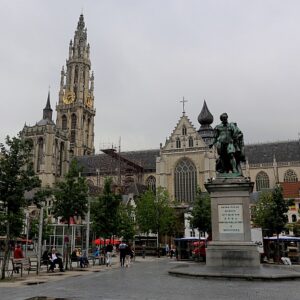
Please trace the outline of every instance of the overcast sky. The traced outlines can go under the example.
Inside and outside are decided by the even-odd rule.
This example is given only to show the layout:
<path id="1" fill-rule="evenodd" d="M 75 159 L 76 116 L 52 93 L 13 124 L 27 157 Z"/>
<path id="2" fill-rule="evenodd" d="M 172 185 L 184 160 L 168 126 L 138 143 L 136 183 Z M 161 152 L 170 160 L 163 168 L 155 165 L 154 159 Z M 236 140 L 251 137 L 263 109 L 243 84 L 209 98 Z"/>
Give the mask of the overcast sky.
<path id="1" fill-rule="evenodd" d="M 297 139 L 300 131 L 300 1 L 282 0 L 209 0 L 101 0 L 97 1 L 57 0 L 42 1 L 38 0 L 1 0 L 0 7 L 1 66 L 0 71 L 1 90 L 0 135 L 2 142 L 6 135 L 14 136 L 23 128 L 24 124 L 33 125 L 42 118 L 42 110 L 45 106 L 49 85 L 51 94 L 51 103 L 56 121 L 55 104 L 58 100 L 60 71 L 67 58 L 69 41 L 73 39 L 80 13 L 83 12 L 91 48 L 91 61 L 95 76 L 95 145 L 96 151 L 111 144 L 117 145 L 121 136 L 121 150 L 157 149 L 172 132 L 182 114 L 182 96 L 188 100 L 185 106 L 186 113 L 196 128 L 200 127 L 197 118 L 205 99 L 209 109 L 214 116 L 214 127 L 219 121 L 219 114 L 227 111 L 230 121 L 237 122 L 244 134 L 246 144 L 250 143 Z"/>

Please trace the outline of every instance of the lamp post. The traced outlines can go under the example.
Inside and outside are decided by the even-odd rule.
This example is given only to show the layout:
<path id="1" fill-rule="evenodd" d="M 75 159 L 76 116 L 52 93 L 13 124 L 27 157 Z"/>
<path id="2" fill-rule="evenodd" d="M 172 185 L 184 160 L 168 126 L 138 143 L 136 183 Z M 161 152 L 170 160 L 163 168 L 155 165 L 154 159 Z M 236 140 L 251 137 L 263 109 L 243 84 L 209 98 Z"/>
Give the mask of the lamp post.
<path id="1" fill-rule="evenodd" d="M 88 256 L 89 246 L 89 241 L 90 225 L 90 197 L 88 197 L 88 207 L 87 218 L 86 223 L 87 221 L 86 234 L 86 251 L 88 252 L 86 252 Z"/>
<path id="2" fill-rule="evenodd" d="M 39 227 L 38 244 L 37 261 L 37 268 L 36 272 L 38 276 L 39 273 L 41 257 L 42 245 L 42 240 L 43 222 L 43 208 L 44 210 L 43 204 L 40 209 L 40 214 Z"/>

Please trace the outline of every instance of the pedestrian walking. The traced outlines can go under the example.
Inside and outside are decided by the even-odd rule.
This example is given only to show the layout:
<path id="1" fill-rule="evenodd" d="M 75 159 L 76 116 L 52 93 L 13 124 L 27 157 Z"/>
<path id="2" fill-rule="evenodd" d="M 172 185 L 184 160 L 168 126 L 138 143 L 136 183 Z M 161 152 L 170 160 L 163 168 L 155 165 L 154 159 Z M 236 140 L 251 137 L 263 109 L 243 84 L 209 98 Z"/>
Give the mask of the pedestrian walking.
<path id="1" fill-rule="evenodd" d="M 125 259 L 128 245 L 127 247 L 127 245 L 123 240 L 122 242 L 119 246 L 120 258 L 120 263 L 121 267 L 124 267 L 125 263 Z"/>
<path id="2" fill-rule="evenodd" d="M 111 243 L 109 243 L 106 247 L 106 264 L 107 268 L 109 265 L 111 268 L 112 262 L 112 255 L 113 247 Z"/>
<path id="3" fill-rule="evenodd" d="M 129 243 L 126 249 L 125 263 L 125 267 L 129 267 L 130 266 L 133 253 L 132 252 L 131 245 L 130 247 Z"/>

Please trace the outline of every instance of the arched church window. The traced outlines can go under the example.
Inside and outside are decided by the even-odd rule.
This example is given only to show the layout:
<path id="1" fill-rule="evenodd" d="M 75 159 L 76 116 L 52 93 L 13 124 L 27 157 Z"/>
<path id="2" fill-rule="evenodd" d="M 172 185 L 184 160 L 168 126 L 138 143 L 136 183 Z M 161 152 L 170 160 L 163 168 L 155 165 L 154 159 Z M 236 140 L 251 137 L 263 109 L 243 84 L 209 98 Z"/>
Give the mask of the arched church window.
<path id="1" fill-rule="evenodd" d="M 66 115 L 63 115 L 62 118 L 62 128 L 63 130 L 67 130 L 67 119 Z"/>
<path id="2" fill-rule="evenodd" d="M 71 121 L 71 129 L 75 129 L 76 127 L 77 122 L 77 118 L 75 114 L 72 114 Z"/>
<path id="3" fill-rule="evenodd" d="M 146 185 L 148 189 L 154 192 L 156 191 L 156 179 L 155 177 L 151 175 L 152 176 L 149 176 L 146 180 Z"/>
<path id="4" fill-rule="evenodd" d="M 60 146 L 59 161 L 59 176 L 61 176 L 63 172 L 63 167 L 64 153 L 65 149 L 63 141 Z"/>
<path id="5" fill-rule="evenodd" d="M 176 141 L 176 148 L 181 148 L 181 142 L 179 138 L 177 138 Z"/>
<path id="6" fill-rule="evenodd" d="M 297 217 L 294 213 L 292 216 L 292 221 L 294 224 L 297 220 Z"/>
<path id="7" fill-rule="evenodd" d="M 193 147 L 193 138 L 191 137 L 189 137 L 188 142 L 188 144 L 190 148 Z"/>
<path id="8" fill-rule="evenodd" d="M 37 164 L 37 172 L 40 172 L 42 163 L 43 163 L 43 147 L 44 143 L 43 138 L 39 138 L 38 141 L 38 147 Z"/>
<path id="9" fill-rule="evenodd" d="M 74 81 L 74 92 L 77 98 L 78 83 L 79 72 L 79 68 L 77 64 L 75 68 Z"/>
<path id="10" fill-rule="evenodd" d="M 71 119 L 71 143 L 75 143 L 76 130 L 77 118 L 75 114 L 72 114 Z"/>
<path id="11" fill-rule="evenodd" d="M 196 168 L 194 164 L 191 160 L 187 159 L 181 159 L 175 168 L 174 177 L 175 199 L 180 202 L 186 202 L 190 203 L 194 201 L 196 193 L 197 185 L 197 172 Z"/>
<path id="12" fill-rule="evenodd" d="M 31 147 L 30 156 L 32 163 L 34 159 L 34 144 L 32 139 L 26 139 L 25 142 L 29 147 Z"/>
<path id="13" fill-rule="evenodd" d="M 87 127 L 87 131 L 86 138 L 87 146 L 89 146 L 89 140 L 90 136 L 89 136 L 91 124 L 91 120 L 89 117 Z"/>
<path id="14" fill-rule="evenodd" d="M 286 171 L 284 175 L 284 182 L 297 182 L 298 180 L 297 176 L 294 170 L 290 169 Z"/>
<path id="15" fill-rule="evenodd" d="M 265 189 L 269 188 L 270 184 L 269 182 L 269 178 L 267 174 L 263 171 L 262 171 L 258 173 L 256 177 L 256 190 L 258 191 L 262 191 L 260 190 Z"/>
<path id="16" fill-rule="evenodd" d="M 187 130 L 185 124 L 182 128 L 182 135 L 186 135 L 187 134 Z"/>

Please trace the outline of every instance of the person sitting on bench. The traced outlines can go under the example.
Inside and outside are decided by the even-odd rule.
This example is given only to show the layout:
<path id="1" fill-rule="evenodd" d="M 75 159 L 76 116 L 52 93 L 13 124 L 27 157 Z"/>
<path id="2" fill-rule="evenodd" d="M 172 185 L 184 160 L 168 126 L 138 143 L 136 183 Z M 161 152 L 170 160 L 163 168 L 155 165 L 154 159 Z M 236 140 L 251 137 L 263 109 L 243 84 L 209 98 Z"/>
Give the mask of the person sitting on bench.
<path id="1" fill-rule="evenodd" d="M 57 249 L 53 248 L 52 249 L 51 253 L 49 253 L 49 260 L 50 266 L 49 271 L 55 272 L 54 271 L 55 265 L 58 264 L 61 272 L 64 272 L 62 259 L 61 259 L 60 255 L 61 256 L 56 250 Z"/>
<path id="2" fill-rule="evenodd" d="M 24 258 L 24 256 L 23 252 L 21 248 L 21 245 L 18 244 L 14 250 L 14 259 L 20 259 Z M 20 266 L 18 266 L 16 267 L 15 268 L 16 273 L 19 273 Z"/>

